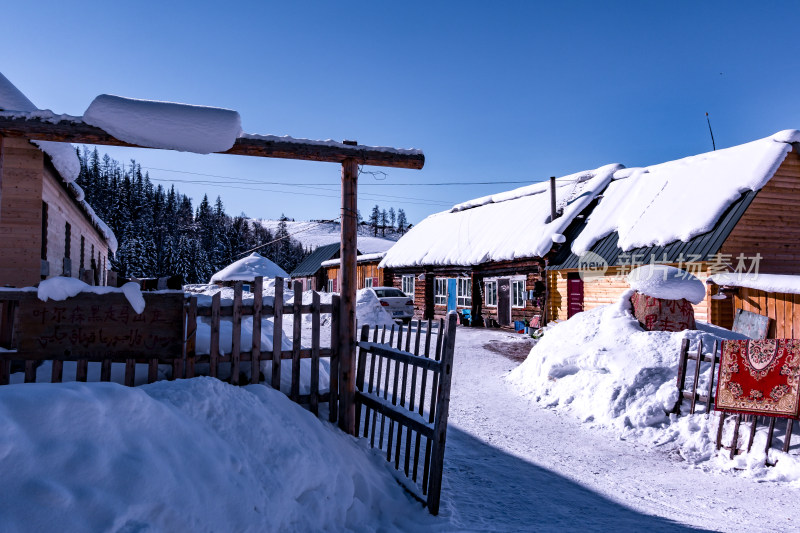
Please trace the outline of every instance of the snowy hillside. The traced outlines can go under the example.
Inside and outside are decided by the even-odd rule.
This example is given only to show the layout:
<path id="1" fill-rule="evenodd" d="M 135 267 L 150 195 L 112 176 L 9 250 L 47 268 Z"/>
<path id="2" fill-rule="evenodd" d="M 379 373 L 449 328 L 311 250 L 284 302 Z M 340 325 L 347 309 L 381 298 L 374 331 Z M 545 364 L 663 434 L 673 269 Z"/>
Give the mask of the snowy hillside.
<path id="1" fill-rule="evenodd" d="M 300 242 L 307 248 L 312 248 L 338 242 L 340 238 L 340 224 L 336 222 L 327 222 L 323 223 L 304 221 L 286 221 L 287 229 L 294 239 Z M 361 224 L 358 229 L 358 248 L 361 254 L 383 252 L 391 248 L 401 235 L 395 232 L 387 230 L 385 238 L 380 236 L 375 237 L 371 228 Z M 279 220 L 256 219 L 252 221 L 261 224 L 274 234 L 278 228 Z"/>

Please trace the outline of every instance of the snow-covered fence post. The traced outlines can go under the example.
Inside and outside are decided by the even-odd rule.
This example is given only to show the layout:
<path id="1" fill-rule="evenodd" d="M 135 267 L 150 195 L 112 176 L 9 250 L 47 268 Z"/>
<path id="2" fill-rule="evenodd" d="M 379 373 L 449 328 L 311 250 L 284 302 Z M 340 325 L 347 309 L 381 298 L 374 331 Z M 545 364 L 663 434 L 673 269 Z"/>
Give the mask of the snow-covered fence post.
<path id="1" fill-rule="evenodd" d="M 275 277 L 275 288 L 273 308 L 274 308 L 273 349 L 272 358 L 272 388 L 280 391 L 281 371 L 281 356 L 283 318 L 283 277 Z"/>
<path id="2" fill-rule="evenodd" d="M 259 276 L 254 278 L 253 291 L 253 306 L 252 329 L 251 369 L 251 376 L 250 383 L 255 384 L 259 383 L 260 371 L 261 345 L 262 309 L 263 303 L 263 277 Z"/>
<path id="3" fill-rule="evenodd" d="M 197 297 L 195 296 L 189 299 L 187 307 L 186 322 L 185 352 L 186 364 L 186 377 L 189 378 L 195 377 L 196 338 L 197 326 Z M 157 364 L 156 366 L 156 379 L 157 377 Z"/>
<path id="4" fill-rule="evenodd" d="M 355 353 L 356 335 L 357 239 L 357 186 L 358 164 L 355 159 L 349 158 L 342 161 L 341 224 L 340 285 L 341 305 L 340 309 L 339 362 L 340 418 L 339 427 L 351 435 L 355 435 Z M 343 141 L 348 145 L 356 145 L 356 141 Z"/>
<path id="5" fill-rule="evenodd" d="M 444 340 L 442 349 L 441 370 L 438 386 L 434 425 L 433 444 L 430 472 L 430 479 L 427 505 L 431 514 L 437 515 L 440 503 L 447 424 L 449 412 L 450 391 L 457 319 L 457 312 L 451 311 L 448 315 L 445 330 L 443 334 Z"/>

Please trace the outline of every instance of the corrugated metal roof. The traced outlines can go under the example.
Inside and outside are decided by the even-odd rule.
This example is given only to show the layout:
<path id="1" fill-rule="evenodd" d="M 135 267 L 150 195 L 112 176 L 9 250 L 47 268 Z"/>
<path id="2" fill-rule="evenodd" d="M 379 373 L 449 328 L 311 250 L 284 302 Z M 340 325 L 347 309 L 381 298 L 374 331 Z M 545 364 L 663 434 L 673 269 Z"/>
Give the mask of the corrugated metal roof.
<path id="1" fill-rule="evenodd" d="M 319 271 L 322 262 L 336 257 L 339 253 L 340 243 L 333 243 L 328 245 L 318 247 L 305 259 L 300 263 L 290 275 L 292 278 L 308 276 L 313 276 Z"/>
<path id="2" fill-rule="evenodd" d="M 711 231 L 697 236 L 687 241 L 676 241 L 663 246 L 652 246 L 637 248 L 624 253 L 618 245 L 618 233 L 614 232 L 596 242 L 590 251 L 600 256 L 611 266 L 617 266 L 624 262 L 630 264 L 631 258 L 636 257 L 638 263 L 649 263 L 653 256 L 657 262 L 677 263 L 681 261 L 699 262 L 708 260 L 717 253 L 756 195 L 758 191 L 747 191 L 729 207 Z M 574 254 L 569 246 L 565 246 L 548 263 L 547 270 L 579 269 L 579 257 Z M 565 235 L 567 243 L 571 243 L 586 225 L 586 217 L 569 228 Z M 590 213 L 593 205 L 584 212 Z"/>

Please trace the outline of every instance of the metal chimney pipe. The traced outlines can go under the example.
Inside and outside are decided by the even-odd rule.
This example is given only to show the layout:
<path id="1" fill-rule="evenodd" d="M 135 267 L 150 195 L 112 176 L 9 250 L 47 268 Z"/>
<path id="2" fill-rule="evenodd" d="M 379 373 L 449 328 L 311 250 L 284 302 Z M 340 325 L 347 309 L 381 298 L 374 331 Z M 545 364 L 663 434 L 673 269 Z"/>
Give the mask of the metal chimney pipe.
<path id="1" fill-rule="evenodd" d="M 551 175 L 550 180 L 551 202 L 551 221 L 553 221 L 557 218 L 556 201 L 556 177 Z"/>

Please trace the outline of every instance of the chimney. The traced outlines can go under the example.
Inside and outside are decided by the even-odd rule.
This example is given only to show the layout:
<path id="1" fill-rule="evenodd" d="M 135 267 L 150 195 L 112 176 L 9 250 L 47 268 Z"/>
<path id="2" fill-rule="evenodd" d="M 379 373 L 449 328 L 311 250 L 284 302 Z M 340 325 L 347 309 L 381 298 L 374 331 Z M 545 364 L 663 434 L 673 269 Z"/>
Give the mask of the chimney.
<path id="1" fill-rule="evenodd" d="M 556 177 L 551 175 L 550 180 L 551 202 L 551 222 L 557 218 L 556 201 Z"/>

